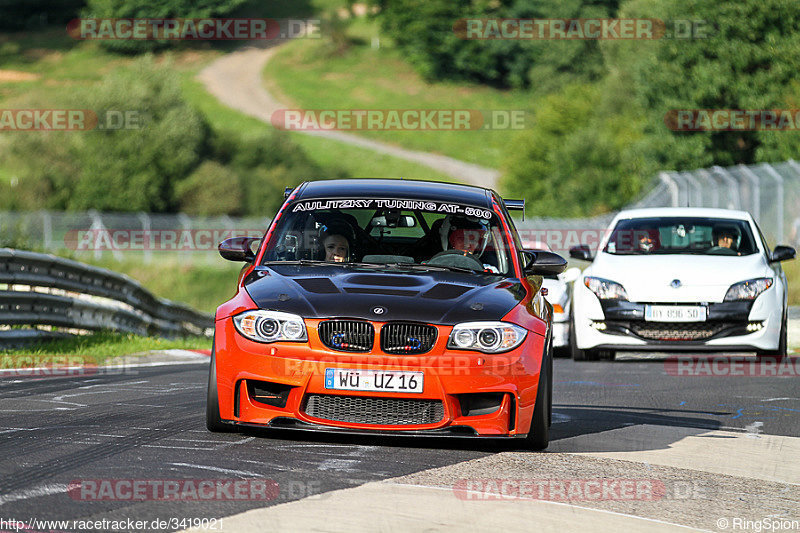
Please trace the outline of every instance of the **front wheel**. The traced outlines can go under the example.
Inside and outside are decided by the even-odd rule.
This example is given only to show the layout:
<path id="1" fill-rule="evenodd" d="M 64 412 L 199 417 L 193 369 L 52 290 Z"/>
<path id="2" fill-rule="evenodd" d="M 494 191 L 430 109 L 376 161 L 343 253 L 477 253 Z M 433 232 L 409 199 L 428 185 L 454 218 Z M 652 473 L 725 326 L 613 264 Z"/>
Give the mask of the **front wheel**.
<path id="1" fill-rule="evenodd" d="M 572 315 L 570 320 L 569 335 L 569 348 L 573 361 L 593 361 L 598 359 L 600 354 L 597 350 L 585 349 L 579 349 L 577 345 L 574 315 Z"/>
<path id="2" fill-rule="evenodd" d="M 549 433 L 550 419 L 552 407 L 551 389 L 550 384 L 552 380 L 550 373 L 550 366 L 543 360 L 538 387 L 535 406 L 530 429 L 525 443 L 527 448 L 534 450 L 543 450 L 547 448 L 549 443 Z"/>
<path id="3" fill-rule="evenodd" d="M 758 353 L 760 358 L 782 359 L 788 355 L 788 341 L 787 337 L 788 321 L 787 314 L 784 314 L 782 321 L 781 329 L 779 335 L 779 342 L 777 350 L 769 350 Z"/>
<path id="4" fill-rule="evenodd" d="M 215 352 L 212 347 L 212 352 L 210 364 L 209 375 L 207 390 L 206 415 L 206 426 L 209 431 L 214 432 L 236 432 L 236 425 L 223 423 L 219 411 L 219 401 L 217 389 Z"/>

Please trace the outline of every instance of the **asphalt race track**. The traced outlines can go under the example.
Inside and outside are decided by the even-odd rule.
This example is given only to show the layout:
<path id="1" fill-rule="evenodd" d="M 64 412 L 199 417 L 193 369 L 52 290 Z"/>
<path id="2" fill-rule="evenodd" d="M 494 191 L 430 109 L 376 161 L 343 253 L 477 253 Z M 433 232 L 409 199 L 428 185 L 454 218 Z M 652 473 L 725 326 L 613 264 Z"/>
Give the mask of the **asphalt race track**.
<path id="1" fill-rule="evenodd" d="M 760 519 L 800 520 L 798 445 L 800 441 L 800 392 L 797 377 L 678 376 L 667 373 L 663 358 L 577 363 L 563 359 L 555 360 L 554 415 L 550 447 L 546 453 L 527 452 L 502 443 L 467 440 L 384 438 L 256 431 L 213 435 L 203 427 L 208 358 L 185 364 L 131 368 L 123 372 L 82 377 L 0 378 L 0 531 L 14 531 L 3 520 L 24 520 L 31 530 L 44 530 L 35 520 L 131 520 L 222 518 L 225 531 L 262 530 L 266 519 L 276 526 L 269 531 L 309 529 L 347 531 L 437 530 L 451 527 L 478 528 L 496 512 L 490 523 L 510 530 L 530 530 L 530 520 L 540 518 L 540 530 L 557 530 L 583 523 L 591 530 L 676 528 L 680 525 L 707 530 L 732 529 L 717 520 Z M 68 484 L 88 480 L 254 480 L 274 480 L 278 489 L 268 500 L 238 500 L 226 497 L 202 501 L 122 501 L 79 496 Z M 476 481 L 485 478 L 553 480 L 646 479 L 665 489 L 658 497 L 573 497 L 567 502 L 556 496 L 473 502 L 452 487 L 494 491 Z M 175 523 L 166 530 L 182 529 L 191 523 Z M 48 528 L 73 532 L 74 526 Z"/>

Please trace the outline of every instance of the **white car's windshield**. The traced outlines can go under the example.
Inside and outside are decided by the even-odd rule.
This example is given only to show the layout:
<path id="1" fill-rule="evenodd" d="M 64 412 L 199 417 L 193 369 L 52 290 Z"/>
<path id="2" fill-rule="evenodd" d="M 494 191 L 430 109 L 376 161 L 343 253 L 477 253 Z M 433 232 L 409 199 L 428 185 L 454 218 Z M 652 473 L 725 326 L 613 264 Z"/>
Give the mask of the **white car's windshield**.
<path id="1" fill-rule="evenodd" d="M 410 209 L 393 208 L 395 200 L 358 200 L 369 207 L 319 209 L 331 206 L 336 202 L 351 202 L 341 206 L 351 206 L 357 200 L 323 200 L 311 202 L 299 202 L 287 207 L 268 242 L 262 262 L 282 262 L 293 261 L 390 265 L 400 268 L 421 266 L 488 273 L 505 274 L 510 272 L 509 247 L 496 213 L 482 208 L 419 201 Z"/>
<path id="2" fill-rule="evenodd" d="M 652 217 L 620 220 L 615 227 L 604 249 L 606 253 L 618 255 L 643 254 L 696 254 L 741 256 L 756 253 L 758 249 L 748 222 L 743 220 L 700 217 Z"/>

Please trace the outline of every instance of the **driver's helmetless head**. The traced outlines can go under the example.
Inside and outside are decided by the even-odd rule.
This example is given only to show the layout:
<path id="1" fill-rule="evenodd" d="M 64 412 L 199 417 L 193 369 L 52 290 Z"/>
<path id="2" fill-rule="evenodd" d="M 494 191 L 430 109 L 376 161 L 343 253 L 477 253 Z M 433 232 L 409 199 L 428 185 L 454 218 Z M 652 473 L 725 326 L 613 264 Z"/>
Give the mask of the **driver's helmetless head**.
<path id="1" fill-rule="evenodd" d="M 349 244 L 347 240 L 344 236 L 337 234 L 330 234 L 323 239 L 323 249 L 325 253 L 325 260 L 333 262 L 347 262 L 349 255 Z"/>
<path id="2" fill-rule="evenodd" d="M 735 245 L 739 237 L 738 231 L 734 228 L 726 226 L 723 226 L 715 228 L 714 235 L 713 244 L 719 247 L 728 248 L 733 248 Z"/>

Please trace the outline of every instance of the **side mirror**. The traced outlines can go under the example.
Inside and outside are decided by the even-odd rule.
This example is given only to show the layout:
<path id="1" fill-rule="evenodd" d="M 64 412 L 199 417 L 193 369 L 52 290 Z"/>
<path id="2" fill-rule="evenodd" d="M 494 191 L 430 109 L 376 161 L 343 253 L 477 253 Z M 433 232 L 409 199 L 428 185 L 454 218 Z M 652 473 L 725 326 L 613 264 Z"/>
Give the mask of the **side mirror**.
<path id="1" fill-rule="evenodd" d="M 559 255 L 552 252 L 544 251 L 522 251 L 521 254 L 524 262 L 523 267 L 523 275 L 556 276 L 564 272 L 567 266 L 567 261 Z"/>
<path id="2" fill-rule="evenodd" d="M 562 274 L 559 277 L 563 282 L 568 283 L 572 283 L 580 277 L 581 271 L 579 268 L 573 267 L 568 269 Z"/>
<path id="3" fill-rule="evenodd" d="M 588 245 L 579 245 L 570 248 L 569 253 L 570 257 L 576 259 L 590 262 L 594 260 L 591 250 Z"/>
<path id="4" fill-rule="evenodd" d="M 238 262 L 252 262 L 255 258 L 255 254 L 251 247 L 252 243 L 260 241 L 262 239 L 251 237 L 234 237 L 222 241 L 218 246 L 219 254 L 225 259 Z"/>
<path id="5" fill-rule="evenodd" d="M 794 259 L 796 255 L 795 249 L 791 247 L 782 245 L 777 245 L 774 249 L 771 254 L 769 261 L 771 263 L 784 261 Z"/>

